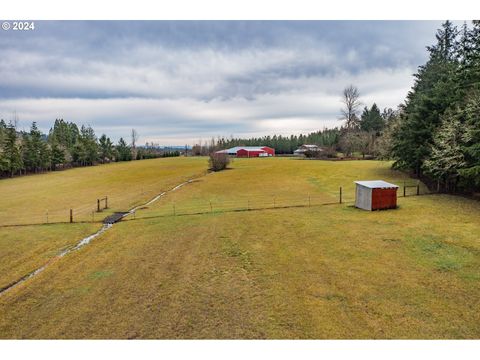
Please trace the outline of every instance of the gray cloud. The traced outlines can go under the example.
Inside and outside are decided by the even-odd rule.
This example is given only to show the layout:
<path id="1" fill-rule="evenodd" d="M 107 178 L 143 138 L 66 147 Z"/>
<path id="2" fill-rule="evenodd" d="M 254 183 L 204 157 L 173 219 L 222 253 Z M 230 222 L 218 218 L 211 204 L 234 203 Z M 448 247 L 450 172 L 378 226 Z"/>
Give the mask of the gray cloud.
<path id="1" fill-rule="evenodd" d="M 138 129 L 143 141 L 156 140 L 165 143 L 189 143 L 201 137 L 239 135 L 287 134 L 305 132 L 338 125 L 339 95 L 343 87 L 351 83 L 359 86 L 365 104 L 376 102 L 382 107 L 394 107 L 402 101 L 413 82 L 411 75 L 426 58 L 425 46 L 433 42 L 435 29 L 441 22 L 354 22 L 348 21 L 284 22 L 67 22 L 38 22 L 36 31 L 29 33 L 1 33 L 0 46 L 3 50 L 0 59 L 0 116 L 7 119 L 16 110 L 24 126 L 35 120 L 45 132 L 56 118 L 91 124 L 98 133 L 106 132 L 115 139 L 127 135 L 131 126 Z"/>

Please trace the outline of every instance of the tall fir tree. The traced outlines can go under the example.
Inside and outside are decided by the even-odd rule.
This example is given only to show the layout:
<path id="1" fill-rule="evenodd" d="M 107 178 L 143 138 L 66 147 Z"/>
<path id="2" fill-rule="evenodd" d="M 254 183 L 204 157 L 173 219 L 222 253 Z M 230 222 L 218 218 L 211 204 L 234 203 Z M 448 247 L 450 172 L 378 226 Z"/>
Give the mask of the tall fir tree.
<path id="1" fill-rule="evenodd" d="M 463 179 L 464 186 L 468 189 L 476 187 L 480 187 L 480 90 L 470 95 L 463 112 L 465 124 L 465 130 L 464 139 L 465 143 L 464 147 L 464 151 L 466 162 L 465 166 L 459 172 Z"/>
<path id="2" fill-rule="evenodd" d="M 380 136 L 380 133 L 383 129 L 385 125 L 385 121 L 381 114 L 380 110 L 376 104 L 374 103 L 369 110 L 366 106 L 362 113 L 360 123 L 360 130 L 368 132 L 372 132 Z"/>
<path id="3" fill-rule="evenodd" d="M 447 191 L 455 191 L 458 183 L 460 173 L 459 172 L 466 164 L 464 154 L 462 149 L 465 137 L 465 131 L 459 118 L 458 113 L 452 110 L 447 112 L 443 118 L 442 123 L 434 139 L 431 149 L 431 153 L 428 159 L 424 162 L 423 167 L 426 174 L 430 175 L 433 179 L 437 181 L 437 188 L 439 191 L 442 184 Z"/>
<path id="4" fill-rule="evenodd" d="M 102 135 L 99 139 L 99 152 L 100 152 L 99 156 L 101 161 L 104 162 L 109 162 L 113 160 L 114 156 L 114 148 L 113 144 L 109 138 L 104 134 L 102 134 Z"/>
<path id="5" fill-rule="evenodd" d="M 116 147 L 116 150 L 118 154 L 117 160 L 120 161 L 128 161 L 132 160 L 131 155 L 130 147 L 127 144 L 123 138 L 120 138 Z"/>
<path id="6" fill-rule="evenodd" d="M 50 156 L 48 147 L 46 142 L 37 126 L 36 122 L 33 122 L 31 126 L 30 132 L 24 137 L 24 146 L 23 151 L 24 163 L 28 170 L 35 172 L 47 169 L 50 165 Z"/>
<path id="7" fill-rule="evenodd" d="M 418 72 L 415 76 L 415 84 L 407 96 L 404 113 L 398 131 L 393 138 L 392 154 L 395 161 L 394 167 L 413 170 L 415 174 L 421 175 L 423 162 L 428 158 L 433 140 L 433 135 L 441 123 L 441 117 L 449 106 L 457 100 L 458 94 L 456 90 L 458 86 L 456 76 L 457 72 L 456 43 L 457 28 L 448 20 L 436 34 L 437 44 L 427 47 L 430 56 L 428 62 L 424 65 L 420 66 Z"/>
<path id="8" fill-rule="evenodd" d="M 20 148 L 19 144 L 19 140 L 16 129 L 14 124 L 10 123 L 6 128 L 5 137 L 3 143 L 2 151 L 4 159 L 3 164 L 3 171 L 7 173 L 9 176 L 13 176 L 22 170 L 24 165 Z"/>

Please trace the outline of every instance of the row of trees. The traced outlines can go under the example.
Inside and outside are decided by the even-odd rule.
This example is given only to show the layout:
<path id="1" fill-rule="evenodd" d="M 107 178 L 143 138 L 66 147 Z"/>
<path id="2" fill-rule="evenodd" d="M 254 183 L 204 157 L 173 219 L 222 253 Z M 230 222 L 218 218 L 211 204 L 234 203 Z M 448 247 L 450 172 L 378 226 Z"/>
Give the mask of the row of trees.
<path id="1" fill-rule="evenodd" d="M 438 189 L 446 191 L 480 191 L 480 21 L 474 21 L 472 29 L 465 24 L 459 29 L 447 20 L 436 33 L 436 44 L 428 47 L 429 57 L 427 63 L 419 67 L 413 87 L 400 109 L 400 115 L 392 125 L 388 135 L 390 148 L 388 153 L 395 160 L 394 167 L 410 171 L 418 176 L 435 182 Z"/>
<path id="2" fill-rule="evenodd" d="M 287 136 L 277 135 L 260 137 L 246 138 L 233 138 L 235 137 L 226 138 L 222 137 L 217 139 L 213 138 L 208 142 L 204 142 L 200 141 L 192 147 L 192 151 L 193 155 L 207 155 L 216 150 L 229 148 L 237 146 L 267 146 L 275 149 L 277 154 L 291 154 L 300 146 L 304 144 L 315 144 L 326 147 L 337 146 L 341 130 L 337 128 L 332 129 L 325 129 L 305 135 L 295 135 Z"/>
<path id="3" fill-rule="evenodd" d="M 192 155 L 207 155 L 217 150 L 240 146 L 268 146 L 274 148 L 277 154 L 291 154 L 302 145 L 307 144 L 317 145 L 324 149 L 323 153 L 334 154 L 338 151 L 343 152 L 346 156 L 350 156 L 354 153 L 360 153 L 364 156 L 369 155 L 377 156 L 383 154 L 383 143 L 378 140 L 391 122 L 399 115 L 391 109 L 385 109 L 381 111 L 375 103 L 370 107 L 364 107 L 363 112 L 359 113 L 360 108 L 359 93 L 357 87 L 351 86 L 344 90 L 343 99 L 345 107 L 342 111 L 342 120 L 346 120 L 345 125 L 339 128 L 325 129 L 306 134 L 286 136 L 278 135 L 248 138 L 213 138 L 207 142 L 200 141 L 192 147 Z"/>
<path id="4" fill-rule="evenodd" d="M 7 124 L 4 120 L 0 120 L 0 177 L 13 176 L 18 174 L 35 173 L 75 166 L 85 166 L 116 161 L 126 161 L 165 156 L 179 156 L 178 152 L 163 153 L 153 149 L 138 148 L 134 145 L 138 138 L 136 131 L 132 129 L 132 141 L 129 145 L 122 137 L 116 145 L 104 134 L 98 140 L 94 131 L 90 126 L 83 125 L 79 128 L 74 122 L 67 122 L 62 119 L 57 119 L 47 135 L 41 133 L 34 121 L 29 132 L 17 131 L 15 121 Z"/>

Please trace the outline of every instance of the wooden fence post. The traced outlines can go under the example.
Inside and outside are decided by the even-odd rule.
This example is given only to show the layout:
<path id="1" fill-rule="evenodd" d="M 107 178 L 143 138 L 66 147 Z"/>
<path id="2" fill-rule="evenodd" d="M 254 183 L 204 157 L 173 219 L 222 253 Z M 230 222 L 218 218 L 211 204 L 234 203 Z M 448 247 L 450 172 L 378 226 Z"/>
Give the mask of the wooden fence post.
<path id="1" fill-rule="evenodd" d="M 250 201 L 248 198 L 247 203 L 247 210 L 250 210 Z"/>
<path id="2" fill-rule="evenodd" d="M 212 203 L 213 202 L 209 201 L 210 205 L 210 210 L 213 214 L 213 210 Z"/>
<path id="3" fill-rule="evenodd" d="M 73 223 L 73 209 L 70 209 L 70 223 Z"/>
<path id="4" fill-rule="evenodd" d="M 342 201 L 342 187 L 340 187 L 339 190 L 339 202 L 341 205 Z"/>
<path id="5" fill-rule="evenodd" d="M 100 199 L 97 199 L 97 212 L 100 212 Z"/>
<path id="6" fill-rule="evenodd" d="M 47 209 L 46 214 L 46 222 L 48 225 L 49 221 L 49 213 Z"/>
<path id="7" fill-rule="evenodd" d="M 403 197 L 406 197 L 406 187 L 404 184 L 403 189 Z"/>
<path id="8" fill-rule="evenodd" d="M 173 203 L 173 215 L 176 216 L 176 210 L 175 203 Z"/>
<path id="9" fill-rule="evenodd" d="M 420 195 L 420 187 L 418 183 L 417 186 L 417 196 Z"/>
<path id="10" fill-rule="evenodd" d="M 105 200 L 105 209 L 108 209 L 108 198 L 106 195 Z"/>

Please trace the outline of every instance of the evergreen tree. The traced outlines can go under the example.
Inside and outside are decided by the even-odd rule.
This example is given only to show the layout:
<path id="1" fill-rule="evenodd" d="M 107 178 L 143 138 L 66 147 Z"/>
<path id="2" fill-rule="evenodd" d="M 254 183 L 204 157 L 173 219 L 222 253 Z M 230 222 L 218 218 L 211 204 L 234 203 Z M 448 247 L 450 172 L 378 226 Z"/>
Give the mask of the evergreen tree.
<path id="1" fill-rule="evenodd" d="M 426 173 L 432 176 L 437 182 L 439 191 L 442 183 L 446 190 L 455 190 L 458 180 L 459 174 L 459 170 L 466 165 L 462 149 L 464 137 L 464 128 L 460 121 L 457 113 L 451 111 L 443 117 L 442 123 L 434 139 L 431 149 L 431 154 L 428 159 L 424 162 L 423 166 Z"/>
<path id="2" fill-rule="evenodd" d="M 123 138 L 120 138 L 116 147 L 118 154 L 117 160 L 120 161 L 128 161 L 132 160 L 131 156 L 132 156 L 130 148 L 127 144 Z"/>
<path id="3" fill-rule="evenodd" d="M 76 143 L 80 133 L 76 124 L 74 123 L 65 122 L 63 119 L 56 119 L 54 125 L 50 130 L 49 135 L 49 141 L 56 141 L 60 145 L 61 145 L 70 151 L 72 150 Z"/>
<path id="4" fill-rule="evenodd" d="M 66 160 L 66 156 L 65 155 L 66 149 L 56 141 L 53 141 L 51 145 L 51 164 L 54 171 L 60 165 L 64 165 Z"/>
<path id="5" fill-rule="evenodd" d="M 0 177 L 2 173 L 6 171 L 7 163 L 7 161 L 3 153 L 3 149 L 5 138 L 6 138 L 7 126 L 3 119 L 1 119 L 0 122 Z"/>
<path id="6" fill-rule="evenodd" d="M 83 166 L 89 165 L 93 165 L 98 159 L 98 146 L 96 137 L 94 131 L 90 126 L 86 126 L 82 125 L 78 138 L 73 150 L 73 157 L 74 161 Z"/>
<path id="7" fill-rule="evenodd" d="M 5 137 L 7 126 L 4 120 L 2 118 L 0 121 L 0 147 L 3 142 L 4 137 Z"/>
<path id="8" fill-rule="evenodd" d="M 25 165 L 28 170 L 35 172 L 46 169 L 50 166 L 50 156 L 47 144 L 42 135 L 35 122 L 33 122 L 30 130 L 29 134 L 25 136 L 24 140 L 23 159 Z"/>
<path id="9" fill-rule="evenodd" d="M 5 137 L 3 143 L 2 154 L 3 152 L 2 170 L 10 176 L 12 176 L 23 169 L 23 162 L 21 153 L 18 142 L 19 142 L 16 129 L 14 125 L 11 122 L 6 128 Z"/>
<path id="10" fill-rule="evenodd" d="M 463 178 L 463 183 L 467 189 L 474 187 L 480 187 L 480 92 L 475 92 L 469 99 L 464 110 L 465 127 L 464 142 L 464 151 L 466 163 L 464 168 L 459 171 L 460 174 Z"/>
<path id="11" fill-rule="evenodd" d="M 365 107 L 361 116 L 360 125 L 360 130 L 368 132 L 372 132 L 378 135 L 383 129 L 385 125 L 385 121 L 380 112 L 380 110 L 376 104 L 374 103 L 370 109 Z"/>
<path id="12" fill-rule="evenodd" d="M 99 138 L 99 144 L 100 160 L 103 162 L 109 162 L 113 160 L 114 154 L 114 149 L 113 144 L 110 139 L 105 134 L 101 134 L 103 135 Z"/>
<path id="13" fill-rule="evenodd" d="M 455 101 L 458 96 L 458 83 L 456 77 L 457 62 L 456 57 L 456 40 L 457 28 L 448 21 L 442 25 L 442 29 L 437 31 L 437 44 L 427 48 L 431 57 L 425 65 L 419 67 L 419 71 L 415 76 L 416 80 L 412 90 L 407 96 L 404 114 L 398 130 L 393 139 L 392 154 L 395 160 L 394 167 L 413 170 L 417 175 L 421 175 L 423 162 L 428 158 L 433 140 L 433 135 L 440 124 L 440 117 Z"/>
<path id="14" fill-rule="evenodd" d="M 472 91 L 476 91 L 480 90 L 480 21 L 474 19 L 473 24 L 473 28 L 469 31 L 466 25 L 466 23 L 462 29 L 461 36 L 459 43 L 458 60 L 460 65 L 459 70 L 459 78 L 461 88 L 460 95 L 467 96 Z"/>

